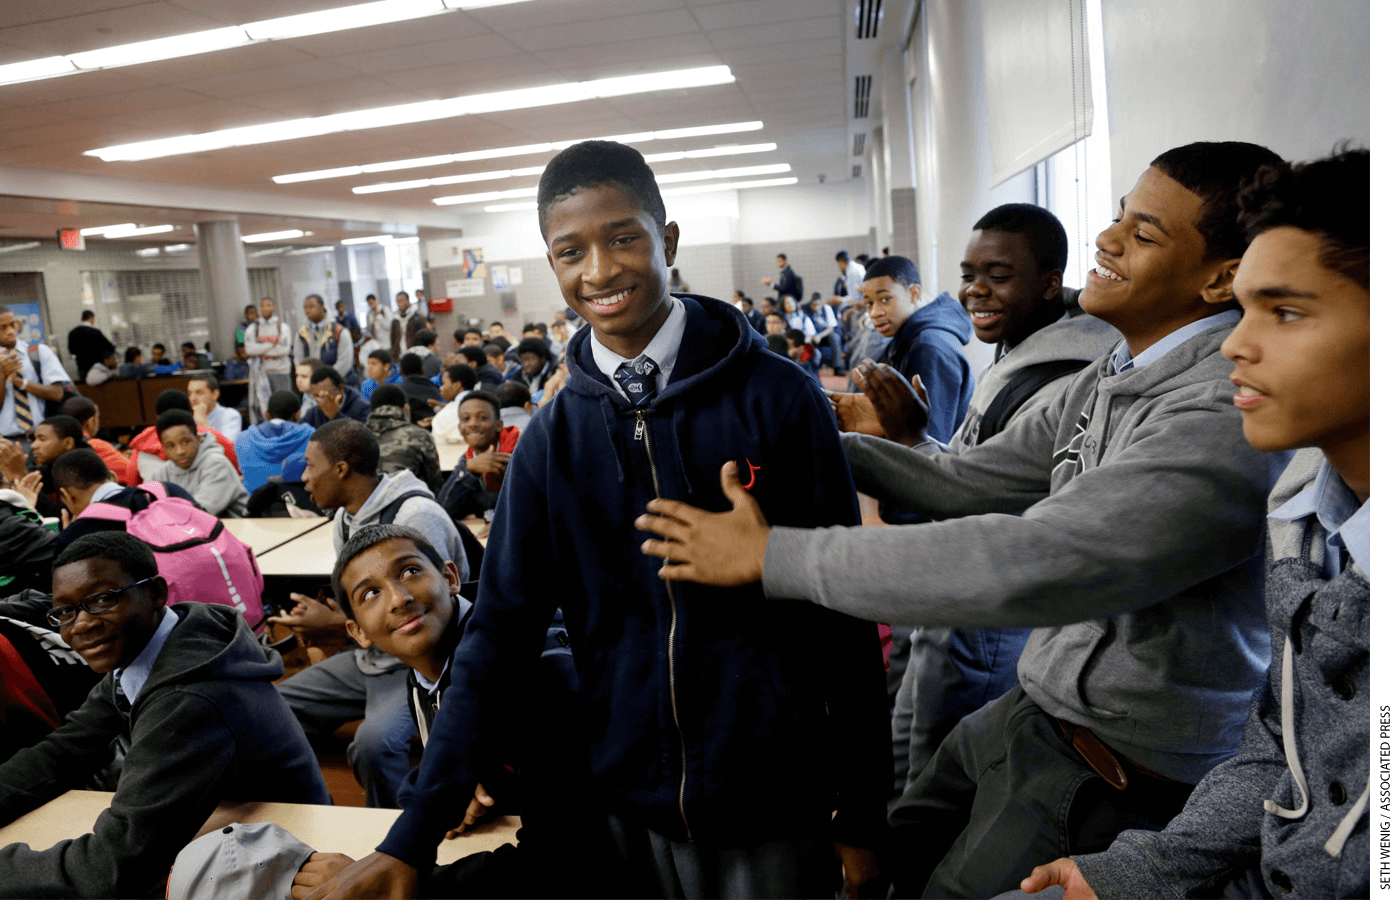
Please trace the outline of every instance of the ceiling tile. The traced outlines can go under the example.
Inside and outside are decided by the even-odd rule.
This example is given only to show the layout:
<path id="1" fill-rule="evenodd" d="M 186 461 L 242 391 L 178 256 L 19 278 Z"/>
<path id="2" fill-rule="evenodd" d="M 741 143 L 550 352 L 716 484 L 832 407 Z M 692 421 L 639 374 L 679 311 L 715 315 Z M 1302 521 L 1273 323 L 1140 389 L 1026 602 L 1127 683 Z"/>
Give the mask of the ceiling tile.
<path id="1" fill-rule="evenodd" d="M 739 28 L 752 28 L 758 25 L 827 16 L 839 16 L 843 13 L 841 0 L 778 0 L 757 4 L 746 1 L 711 4 L 694 10 L 694 14 L 701 26 L 707 30 Z"/>
<path id="2" fill-rule="evenodd" d="M 778 45 L 841 37 L 841 20 L 837 15 L 819 18 L 804 19 L 798 21 L 707 32 L 715 46 L 722 51 L 733 48 Z"/>
<path id="3" fill-rule="evenodd" d="M 39 56 L 62 55 L 223 27 L 224 23 L 164 2 L 150 2 L 138 5 L 0 29 L 0 42 L 27 47 Z"/>
<path id="4" fill-rule="evenodd" d="M 290 40 L 282 42 L 309 54 L 323 58 L 339 57 L 355 54 L 369 54 L 417 45 L 489 33 L 488 28 L 462 12 L 449 12 L 407 21 L 354 29 Z"/>
<path id="5" fill-rule="evenodd" d="M 291 65 L 260 68 L 256 70 L 223 74 L 181 82 L 178 87 L 201 94 L 221 98 L 236 97 L 276 90 L 292 85 L 303 85 L 343 80 L 356 74 L 333 62 L 317 59 L 310 59 Z"/>
<path id="6" fill-rule="evenodd" d="M 532 52 L 572 50 L 593 45 L 614 43 L 620 33 L 625 33 L 634 41 L 700 31 L 689 11 L 677 10 L 640 14 L 618 18 L 612 18 L 558 25 L 551 25 L 510 32 L 508 37 L 522 48 Z"/>
<path id="7" fill-rule="evenodd" d="M 496 34 L 486 33 L 460 38 L 419 44 L 408 48 L 389 49 L 334 57 L 334 61 L 341 66 L 366 74 L 376 74 L 431 66 L 461 63 L 465 61 L 486 60 L 494 57 L 517 55 L 520 51 L 513 43 Z M 485 76 L 489 73 L 489 64 L 481 64 L 482 83 L 473 93 L 492 90 Z"/>
<path id="8" fill-rule="evenodd" d="M 528 3 L 518 3 L 469 11 L 470 15 L 499 33 L 509 33 L 544 26 L 555 26 L 598 19 L 616 20 L 658 10 L 678 10 L 683 8 L 682 0 L 536 0 Z"/>
<path id="9" fill-rule="evenodd" d="M 148 4 L 151 0 L 45 0 L 41 3 L 12 2 L 0 4 L 0 28 L 4 28 L 53 20 Z"/>

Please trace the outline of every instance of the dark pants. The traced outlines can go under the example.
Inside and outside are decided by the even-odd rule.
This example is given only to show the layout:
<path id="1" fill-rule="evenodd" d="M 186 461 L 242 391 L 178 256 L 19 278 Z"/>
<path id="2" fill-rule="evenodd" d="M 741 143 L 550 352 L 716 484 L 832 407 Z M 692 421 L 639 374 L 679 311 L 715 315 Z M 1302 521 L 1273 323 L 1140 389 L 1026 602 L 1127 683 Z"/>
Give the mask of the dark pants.
<path id="1" fill-rule="evenodd" d="M 823 358 L 823 364 L 831 366 L 837 375 L 843 374 L 845 369 L 845 363 L 842 340 L 839 330 L 834 330 L 831 334 L 817 342 L 816 346 L 822 348 Z"/>
<path id="2" fill-rule="evenodd" d="M 1159 830 L 1184 807 L 1191 788 L 1129 772 L 1128 789 L 1119 791 L 1094 773 L 1062 734 L 1056 724 L 1019 686 L 959 722 L 891 812 L 895 896 L 954 897 L 990 897 L 1015 888 L 1034 867 L 1061 857 L 1106 849 L 1119 832 L 1132 828 Z"/>

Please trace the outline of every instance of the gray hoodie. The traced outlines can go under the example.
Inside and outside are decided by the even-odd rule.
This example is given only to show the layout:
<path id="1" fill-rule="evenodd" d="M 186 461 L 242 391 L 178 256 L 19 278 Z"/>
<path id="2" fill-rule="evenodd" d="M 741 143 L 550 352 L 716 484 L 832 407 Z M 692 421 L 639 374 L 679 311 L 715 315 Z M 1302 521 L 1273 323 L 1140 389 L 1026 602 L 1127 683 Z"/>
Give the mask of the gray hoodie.
<path id="1" fill-rule="evenodd" d="M 1252 709 L 1237 756 L 1208 773 L 1180 815 L 1161 833 L 1126 831 L 1107 852 L 1075 858 L 1086 880 L 1103 900 L 1157 896 L 1221 896 L 1228 882 L 1249 879 L 1253 896 L 1346 897 L 1365 895 L 1370 871 L 1366 811 L 1370 785 L 1369 580 L 1353 561 L 1336 578 L 1321 580 L 1323 531 L 1313 515 L 1297 521 L 1270 519 L 1268 605 L 1273 654 L 1269 676 Z M 1269 509 L 1277 509 L 1312 483 L 1322 462 L 1320 450 L 1299 451 L 1270 496 Z"/>
<path id="2" fill-rule="evenodd" d="M 241 518 L 245 515 L 249 493 L 241 477 L 229 461 L 217 439 L 211 433 L 204 433 L 194 462 L 189 469 L 183 469 L 171 460 L 162 461 L 154 470 L 149 480 L 174 483 L 189 492 L 200 507 L 216 517 Z"/>
<path id="3" fill-rule="evenodd" d="M 968 627 L 1036 626 L 1017 667 L 1021 686 L 1048 714 L 1085 726 L 1127 757 L 1175 780 L 1193 783 L 1234 752 L 1269 650 L 1262 600 L 1262 535 L 1268 473 L 1265 458 L 1245 441 L 1227 376 L 1233 365 L 1218 352 L 1232 325 L 1219 325 L 1189 339 L 1149 366 L 1115 374 L 1107 355 L 1076 376 L 1056 400 L 1037 414 L 1019 416 L 1007 431 L 961 453 L 932 456 L 875 438 L 845 442 L 857 481 L 876 496 L 943 522 L 877 529 L 773 529 L 765 552 L 764 589 L 770 597 L 807 599 L 860 617 L 898 624 Z"/>

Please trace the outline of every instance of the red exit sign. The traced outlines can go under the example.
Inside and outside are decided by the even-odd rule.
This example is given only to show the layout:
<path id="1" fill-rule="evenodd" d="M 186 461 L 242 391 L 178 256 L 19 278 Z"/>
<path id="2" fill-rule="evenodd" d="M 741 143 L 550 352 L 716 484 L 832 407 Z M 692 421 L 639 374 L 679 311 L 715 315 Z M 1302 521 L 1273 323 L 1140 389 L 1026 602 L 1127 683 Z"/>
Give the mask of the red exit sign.
<path id="1" fill-rule="evenodd" d="M 58 231 L 58 238 L 59 248 L 63 250 L 85 250 L 85 238 L 78 229 L 63 229 Z"/>

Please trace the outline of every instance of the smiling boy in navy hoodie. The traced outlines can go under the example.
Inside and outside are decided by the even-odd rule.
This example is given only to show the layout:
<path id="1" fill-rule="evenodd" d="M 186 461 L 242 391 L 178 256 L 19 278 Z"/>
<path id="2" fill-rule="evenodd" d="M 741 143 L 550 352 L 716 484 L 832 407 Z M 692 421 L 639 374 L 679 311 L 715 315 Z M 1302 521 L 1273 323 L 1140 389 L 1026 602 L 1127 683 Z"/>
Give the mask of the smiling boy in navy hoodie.
<path id="1" fill-rule="evenodd" d="M 399 793 L 402 814 L 377 853 L 355 864 L 313 896 L 406 895 L 416 890 L 417 870 L 432 864 L 435 844 L 502 760 L 498 722 L 525 667 L 537 658 L 554 609 L 562 605 L 580 680 L 595 792 L 631 891 L 648 896 L 814 896 L 834 891 L 839 853 L 850 890 L 872 875 L 891 754 L 877 629 L 809 603 L 764 601 L 757 585 L 731 590 L 668 584 L 657 577 L 659 562 L 643 555 L 632 523 L 654 496 L 680 498 L 705 509 L 726 507 L 717 476 L 726 460 L 744 459 L 746 485 L 785 523 L 814 527 L 858 521 L 854 491 L 830 409 L 818 386 L 797 367 L 769 352 L 739 311 L 723 301 L 666 292 L 667 270 L 675 256 L 680 228 L 668 222 L 654 176 L 637 150 L 595 140 L 574 145 L 550 161 L 538 188 L 541 231 L 565 300 L 588 324 L 568 346 L 570 380 L 523 437 L 506 476 L 474 608 L 424 760 Z"/>

